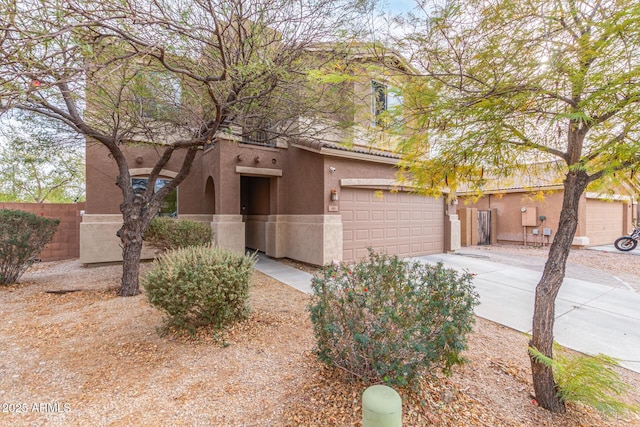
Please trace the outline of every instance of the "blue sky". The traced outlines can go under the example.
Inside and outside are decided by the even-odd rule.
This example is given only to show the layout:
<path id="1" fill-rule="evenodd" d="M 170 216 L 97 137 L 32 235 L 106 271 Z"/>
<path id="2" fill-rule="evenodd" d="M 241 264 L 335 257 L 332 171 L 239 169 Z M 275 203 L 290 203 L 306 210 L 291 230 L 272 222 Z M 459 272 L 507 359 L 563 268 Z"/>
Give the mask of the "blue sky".
<path id="1" fill-rule="evenodd" d="M 382 0 L 381 3 L 382 8 L 389 11 L 393 13 L 406 12 L 414 8 L 416 4 L 415 0 Z"/>

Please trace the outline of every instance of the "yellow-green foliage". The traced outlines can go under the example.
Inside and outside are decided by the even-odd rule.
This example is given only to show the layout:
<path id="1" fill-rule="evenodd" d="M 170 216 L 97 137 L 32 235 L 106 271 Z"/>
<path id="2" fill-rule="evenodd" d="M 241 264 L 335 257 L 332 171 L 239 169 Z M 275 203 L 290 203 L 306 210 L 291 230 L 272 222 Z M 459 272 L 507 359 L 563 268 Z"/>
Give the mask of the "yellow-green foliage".
<path id="1" fill-rule="evenodd" d="M 553 369 L 555 380 L 557 384 L 559 397 L 566 402 L 579 402 L 595 409 L 607 416 L 640 411 L 639 407 L 627 404 L 619 400 L 619 397 L 627 393 L 630 387 L 620 379 L 619 374 L 613 369 L 618 366 L 617 360 L 604 355 L 588 356 L 590 355 L 569 356 L 559 351 L 559 347 L 555 346 L 556 359 L 549 358 L 534 348 L 529 347 L 529 352 L 536 360 Z"/>
<path id="2" fill-rule="evenodd" d="M 250 279 L 255 261 L 255 255 L 241 255 L 224 249 L 207 246 L 197 246 L 170 251 L 154 262 L 152 269 L 142 278 L 149 302 L 162 310 L 168 315 L 167 326 L 179 330 L 185 330 L 193 334 L 198 327 L 209 326 L 220 329 L 238 320 L 246 318 L 249 312 L 248 302 Z"/>

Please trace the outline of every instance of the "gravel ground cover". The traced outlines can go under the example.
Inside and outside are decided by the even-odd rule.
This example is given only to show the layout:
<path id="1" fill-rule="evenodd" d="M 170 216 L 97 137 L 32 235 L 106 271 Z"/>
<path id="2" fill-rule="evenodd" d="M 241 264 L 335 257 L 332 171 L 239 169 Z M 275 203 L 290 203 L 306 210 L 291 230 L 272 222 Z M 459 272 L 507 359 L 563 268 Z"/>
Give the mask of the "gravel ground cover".
<path id="1" fill-rule="evenodd" d="M 366 385 L 345 380 L 336 372 L 315 361 L 312 329 L 306 309 L 309 297 L 256 271 L 251 295 L 252 316 L 222 336 L 205 330 L 194 339 L 157 333 L 162 323 L 162 314 L 148 304 L 144 295 L 127 298 L 116 297 L 121 266 L 84 267 L 76 260 L 38 264 L 25 274 L 20 284 L 0 289 L 0 426 L 319 426 L 360 426 L 360 396 Z M 528 338 L 520 333 L 478 318 L 465 355 L 470 363 L 455 369 L 452 376 L 425 384 L 421 394 L 402 389 L 404 426 L 640 426 L 640 416 L 603 419 L 598 413 L 579 405 L 570 405 L 564 416 L 553 415 L 534 405 L 526 346 Z M 640 282 L 631 261 L 619 254 L 598 266 L 594 264 L 601 254 L 581 251 L 570 259 L 576 265 L 585 265 L 634 284 Z M 514 257 L 521 262 L 526 257 L 545 257 L 543 248 L 500 247 L 474 249 L 491 259 Z M 640 375 L 620 368 L 621 376 L 634 388 L 625 400 L 640 405 Z M 62 290 L 75 291 L 66 293 L 47 293 Z"/>

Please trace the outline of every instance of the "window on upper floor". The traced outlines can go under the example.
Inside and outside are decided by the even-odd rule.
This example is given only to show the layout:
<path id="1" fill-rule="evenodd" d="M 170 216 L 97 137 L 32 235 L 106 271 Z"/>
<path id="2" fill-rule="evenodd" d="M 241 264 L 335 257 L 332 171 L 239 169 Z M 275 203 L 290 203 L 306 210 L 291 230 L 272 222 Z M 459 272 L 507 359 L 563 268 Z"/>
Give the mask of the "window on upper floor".
<path id="1" fill-rule="evenodd" d="M 396 93 L 385 84 L 374 80 L 371 83 L 371 100 L 372 98 L 371 110 L 373 117 L 373 124 L 383 127 L 389 127 L 391 120 L 389 111 L 401 104 L 400 99 Z"/>
<path id="2" fill-rule="evenodd" d="M 158 214 L 160 216 L 165 216 L 176 217 L 178 213 L 177 204 L 177 189 L 174 189 L 164 198 Z M 135 193 L 138 194 L 142 193 L 147 190 L 148 178 L 144 177 L 134 177 L 132 180 L 132 185 Z M 158 178 L 156 181 L 155 191 L 157 191 L 169 183 L 169 179 Z"/>

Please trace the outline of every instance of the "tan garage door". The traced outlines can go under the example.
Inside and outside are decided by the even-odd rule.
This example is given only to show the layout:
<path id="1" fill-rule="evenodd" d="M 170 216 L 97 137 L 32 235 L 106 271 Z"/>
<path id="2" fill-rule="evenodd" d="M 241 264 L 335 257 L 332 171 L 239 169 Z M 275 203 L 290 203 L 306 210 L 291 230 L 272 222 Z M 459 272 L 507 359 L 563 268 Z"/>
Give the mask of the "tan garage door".
<path id="1" fill-rule="evenodd" d="M 627 233 L 628 230 L 623 230 L 623 217 L 625 204 L 621 202 L 610 202 L 599 200 L 587 199 L 586 204 L 586 233 L 589 240 L 589 245 L 596 245 L 609 244 L 613 243 L 615 239 Z"/>
<path id="2" fill-rule="evenodd" d="M 400 192 L 396 193 L 366 189 L 343 189 L 340 195 L 340 207 L 343 224 L 343 259 L 348 261 L 367 256 L 367 247 L 371 247 L 378 251 L 382 250 L 403 257 L 440 253 L 444 252 L 444 198 L 437 199 Z"/>

